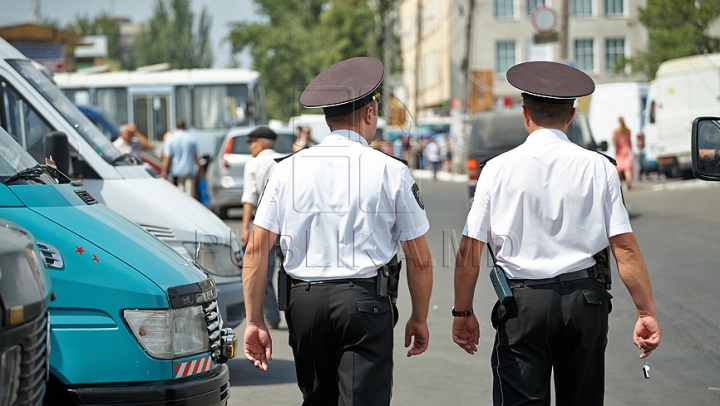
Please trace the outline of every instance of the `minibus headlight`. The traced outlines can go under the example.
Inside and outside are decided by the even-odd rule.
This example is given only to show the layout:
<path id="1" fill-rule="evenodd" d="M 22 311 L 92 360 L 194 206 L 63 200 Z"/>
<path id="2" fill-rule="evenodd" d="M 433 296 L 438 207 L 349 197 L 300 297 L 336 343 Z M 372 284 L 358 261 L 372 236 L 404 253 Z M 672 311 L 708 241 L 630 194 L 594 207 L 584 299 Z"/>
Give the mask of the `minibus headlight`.
<path id="1" fill-rule="evenodd" d="M 230 246 L 222 244 L 212 245 L 214 244 L 200 244 L 199 250 L 194 243 L 185 243 L 184 245 L 191 258 L 195 258 L 197 253 L 197 262 L 211 274 L 219 276 L 238 276 L 242 273 L 239 265 L 236 252 Z"/>
<path id="2" fill-rule="evenodd" d="M 195 306 L 180 309 L 158 310 L 124 310 L 124 316 L 130 328 L 138 341 L 150 356 L 160 359 L 172 359 L 209 351 L 209 341 L 207 327 L 203 310 L 201 306 Z"/>
<path id="3" fill-rule="evenodd" d="M 0 352 L 0 406 L 14 405 L 17 399 L 18 391 L 20 382 L 21 362 L 21 352 L 19 344 L 5 349 Z"/>

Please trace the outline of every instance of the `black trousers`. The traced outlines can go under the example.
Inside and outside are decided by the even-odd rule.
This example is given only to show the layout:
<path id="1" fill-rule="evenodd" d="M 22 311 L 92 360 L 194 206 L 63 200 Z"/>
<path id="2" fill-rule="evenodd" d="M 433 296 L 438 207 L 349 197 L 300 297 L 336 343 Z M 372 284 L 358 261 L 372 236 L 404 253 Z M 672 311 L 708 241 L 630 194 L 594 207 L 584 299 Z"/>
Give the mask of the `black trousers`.
<path id="1" fill-rule="evenodd" d="M 493 374 L 493 405 L 550 405 L 550 377 L 553 370 L 557 405 L 602 405 L 604 393 L 604 358 L 607 341 L 608 315 L 611 311 L 610 294 L 603 285 L 593 279 L 585 279 L 575 281 L 538 286 L 513 288 L 515 302 L 506 307 L 496 303 L 491 315 L 492 325 L 497 329 L 491 362 Z"/>
<path id="2" fill-rule="evenodd" d="M 285 314 L 289 330 L 289 342 L 294 355 L 298 385 L 303 395 L 303 406 L 316 405 L 389 406 L 391 395 L 393 360 L 393 315 L 390 299 L 377 299 L 374 282 L 349 282 L 341 284 L 319 284 L 291 289 L 288 309 Z"/>

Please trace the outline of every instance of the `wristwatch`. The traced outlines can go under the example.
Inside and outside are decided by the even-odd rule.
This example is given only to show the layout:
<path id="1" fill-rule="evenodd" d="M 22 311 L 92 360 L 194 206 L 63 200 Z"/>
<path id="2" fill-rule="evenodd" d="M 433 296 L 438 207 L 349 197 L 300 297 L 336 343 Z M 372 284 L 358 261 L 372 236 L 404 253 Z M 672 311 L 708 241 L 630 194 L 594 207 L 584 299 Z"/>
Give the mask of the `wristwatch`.
<path id="1" fill-rule="evenodd" d="M 471 307 L 470 309 L 462 311 L 456 311 L 454 307 L 453 307 L 451 311 L 453 317 L 467 317 L 473 314 L 474 314 L 473 308 Z"/>

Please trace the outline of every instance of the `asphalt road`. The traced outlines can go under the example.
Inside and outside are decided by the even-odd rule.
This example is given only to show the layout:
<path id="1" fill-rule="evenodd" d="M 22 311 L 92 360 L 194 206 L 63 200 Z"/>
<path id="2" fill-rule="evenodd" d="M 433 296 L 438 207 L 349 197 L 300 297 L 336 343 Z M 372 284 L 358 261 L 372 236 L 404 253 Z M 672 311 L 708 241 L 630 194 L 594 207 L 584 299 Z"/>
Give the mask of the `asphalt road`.
<path id="1" fill-rule="evenodd" d="M 630 341 L 636 313 L 630 297 L 615 271 L 612 293 L 614 297 L 606 359 L 606 405 L 720 405 L 720 301 L 718 295 L 720 284 L 720 249 L 720 184 L 697 181 L 653 181 L 636 182 L 625 196 L 633 227 L 650 272 L 663 337 L 659 349 L 648 358 L 651 379 L 644 379 L 638 350 Z M 403 347 L 404 323 L 409 315 L 410 303 L 406 286 L 401 290 L 399 304 L 401 318 L 395 330 L 395 361 L 393 399 L 394 405 L 491 405 L 491 377 L 489 360 L 494 331 L 489 323 L 489 313 L 495 300 L 494 293 L 484 277 L 488 273 L 486 253 L 482 259 L 481 277 L 476 291 L 474 307 L 481 323 L 481 335 L 478 354 L 470 356 L 454 344 L 450 336 L 454 256 L 467 212 L 465 183 L 423 180 L 419 182 L 431 225 L 427 238 L 435 260 L 433 293 L 428 324 L 432 335 L 428 352 L 408 359 Z M 267 373 L 258 372 L 241 354 L 229 363 L 231 374 L 231 405 L 298 405 L 303 399 L 296 385 L 292 356 L 283 322 L 280 329 L 271 331 L 274 345 L 274 358 Z M 238 218 L 226 221 L 231 228 L 239 228 Z M 245 328 L 242 323 L 235 330 L 241 340 Z"/>

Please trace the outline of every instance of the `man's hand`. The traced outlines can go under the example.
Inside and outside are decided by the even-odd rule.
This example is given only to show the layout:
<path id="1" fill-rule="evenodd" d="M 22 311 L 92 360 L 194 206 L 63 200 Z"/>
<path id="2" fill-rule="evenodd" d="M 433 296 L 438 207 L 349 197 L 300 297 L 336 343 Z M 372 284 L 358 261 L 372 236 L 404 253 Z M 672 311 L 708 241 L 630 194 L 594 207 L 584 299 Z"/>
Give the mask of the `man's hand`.
<path id="1" fill-rule="evenodd" d="M 410 357 L 414 355 L 419 355 L 426 351 L 429 341 L 429 331 L 426 322 L 415 321 L 411 317 L 406 324 L 405 333 L 405 347 L 408 348 L 412 341 L 412 347 L 408 351 L 407 356 Z"/>
<path id="2" fill-rule="evenodd" d="M 477 352 L 477 345 L 479 341 L 480 333 L 479 324 L 475 315 L 473 314 L 466 317 L 454 317 L 452 328 L 453 341 L 471 355 Z"/>
<path id="3" fill-rule="evenodd" d="M 267 361 L 272 360 L 272 341 L 269 332 L 264 324 L 259 326 L 252 324 L 247 324 L 244 335 L 244 353 L 246 358 L 258 369 L 266 372 L 268 369 Z"/>
<path id="4" fill-rule="evenodd" d="M 655 317 L 649 316 L 639 316 L 636 322 L 633 334 L 633 343 L 644 352 L 640 356 L 640 358 L 645 358 L 650 355 L 650 353 L 658 347 L 661 339 L 661 335 L 658 323 Z"/>
<path id="5" fill-rule="evenodd" d="M 247 245 L 249 238 L 249 229 L 243 226 L 241 233 L 241 242 L 243 247 Z"/>

